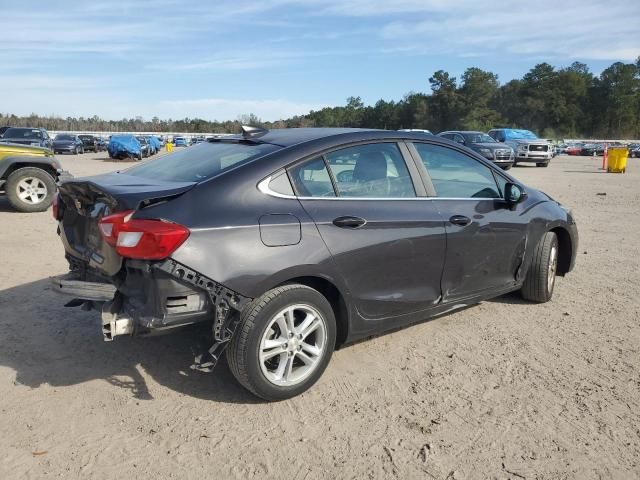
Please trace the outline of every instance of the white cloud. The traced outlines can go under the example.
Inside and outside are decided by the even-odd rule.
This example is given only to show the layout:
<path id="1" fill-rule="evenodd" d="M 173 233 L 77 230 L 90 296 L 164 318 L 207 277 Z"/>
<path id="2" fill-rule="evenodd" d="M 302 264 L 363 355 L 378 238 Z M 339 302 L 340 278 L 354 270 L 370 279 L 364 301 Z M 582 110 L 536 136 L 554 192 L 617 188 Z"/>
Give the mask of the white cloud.
<path id="1" fill-rule="evenodd" d="M 438 45 L 445 52 L 463 56 L 466 50 L 484 49 L 487 53 L 524 56 L 530 58 L 545 56 L 549 59 L 572 58 L 633 61 L 640 53 L 640 30 L 636 27 L 640 7 L 628 3 L 616 2 L 603 3 L 591 1 L 558 3 L 550 0 L 542 0 L 528 8 L 502 5 L 492 5 L 490 13 L 482 9 L 454 9 L 455 15 L 441 17 L 392 21 L 386 24 L 381 35 L 389 41 L 417 44 Z"/>

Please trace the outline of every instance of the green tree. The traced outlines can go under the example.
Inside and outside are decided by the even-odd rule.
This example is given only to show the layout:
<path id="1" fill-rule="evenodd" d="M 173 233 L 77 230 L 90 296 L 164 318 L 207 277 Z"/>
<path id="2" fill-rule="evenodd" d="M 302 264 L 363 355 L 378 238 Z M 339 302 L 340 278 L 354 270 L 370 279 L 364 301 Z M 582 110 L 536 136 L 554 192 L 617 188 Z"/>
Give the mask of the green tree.
<path id="1" fill-rule="evenodd" d="M 462 76 L 462 85 L 458 91 L 460 102 L 460 111 L 461 115 L 460 124 L 460 128 L 471 130 L 487 130 L 497 125 L 501 122 L 501 115 L 493 108 L 498 94 L 499 87 L 498 76 L 493 73 L 473 67 L 467 69 Z"/>
<path id="2" fill-rule="evenodd" d="M 437 70 L 429 80 L 432 92 L 431 102 L 433 113 L 433 129 L 439 131 L 456 127 L 458 119 L 459 102 L 456 82 L 456 78 L 451 76 L 446 72 L 442 70 Z"/>

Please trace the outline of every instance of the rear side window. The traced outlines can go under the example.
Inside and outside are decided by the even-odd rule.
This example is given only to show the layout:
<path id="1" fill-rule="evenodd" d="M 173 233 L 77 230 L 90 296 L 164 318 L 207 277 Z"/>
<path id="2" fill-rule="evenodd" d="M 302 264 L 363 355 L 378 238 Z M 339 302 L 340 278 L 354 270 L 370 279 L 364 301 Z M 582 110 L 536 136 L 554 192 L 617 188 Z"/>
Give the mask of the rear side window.
<path id="1" fill-rule="evenodd" d="M 436 145 L 415 143 L 416 148 L 426 169 L 430 176 L 438 197 L 455 198 L 501 198 L 500 192 L 490 168 L 476 160 L 462 153 L 452 149 Z"/>
<path id="2" fill-rule="evenodd" d="M 124 171 L 125 174 L 151 179 L 180 182 L 200 182 L 213 177 L 233 167 L 245 164 L 281 148 L 270 144 L 220 143 L 212 143 L 206 142 L 169 154 Z"/>
<path id="3" fill-rule="evenodd" d="M 335 180 L 338 193 L 340 197 L 378 198 L 403 198 L 416 196 L 412 181 L 403 157 L 396 143 L 375 143 L 351 147 L 331 152 L 324 155 Z"/>
<path id="4" fill-rule="evenodd" d="M 336 197 L 332 182 L 324 161 L 322 157 L 318 157 L 293 167 L 289 171 L 290 177 L 298 194 L 303 197 Z"/>

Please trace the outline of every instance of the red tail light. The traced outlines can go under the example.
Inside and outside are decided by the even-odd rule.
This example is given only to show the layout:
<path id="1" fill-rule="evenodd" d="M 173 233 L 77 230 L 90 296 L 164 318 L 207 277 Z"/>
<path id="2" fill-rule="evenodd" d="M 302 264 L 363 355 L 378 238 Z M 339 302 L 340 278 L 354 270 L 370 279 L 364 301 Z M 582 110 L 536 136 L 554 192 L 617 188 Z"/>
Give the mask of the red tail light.
<path id="1" fill-rule="evenodd" d="M 107 243 L 116 247 L 116 251 L 123 257 L 150 260 L 158 260 L 166 258 L 172 253 L 188 238 L 190 232 L 185 226 L 160 220 L 138 219 L 131 219 L 132 211 L 125 211 L 104 217 L 99 224 L 101 232 Z"/>
<path id="2" fill-rule="evenodd" d="M 119 212 L 102 218 L 99 223 L 100 230 L 103 237 L 108 244 L 115 247 L 117 243 L 119 229 L 122 224 L 127 221 L 134 212 L 133 210 L 126 210 L 128 211 Z"/>

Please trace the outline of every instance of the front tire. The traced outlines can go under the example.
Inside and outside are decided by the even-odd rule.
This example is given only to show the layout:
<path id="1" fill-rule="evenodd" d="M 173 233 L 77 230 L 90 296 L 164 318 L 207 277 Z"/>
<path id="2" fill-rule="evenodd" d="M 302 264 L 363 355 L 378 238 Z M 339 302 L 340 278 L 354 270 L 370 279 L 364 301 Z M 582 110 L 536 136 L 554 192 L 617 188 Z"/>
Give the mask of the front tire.
<path id="1" fill-rule="evenodd" d="M 268 401 L 278 401 L 296 396 L 307 390 L 319 379 L 329 362 L 335 346 L 336 334 L 336 322 L 332 307 L 324 296 L 314 289 L 297 283 L 272 289 L 250 303 L 241 314 L 241 319 L 227 351 L 227 359 L 231 371 L 240 384 L 256 395 Z"/>
<path id="2" fill-rule="evenodd" d="M 536 247 L 534 251 L 532 262 L 521 290 L 522 298 L 533 302 L 542 303 L 548 302 L 552 297 L 555 284 L 555 278 L 557 270 L 558 258 L 559 251 L 557 237 L 555 233 L 551 232 L 546 232 Z"/>
<path id="3" fill-rule="evenodd" d="M 16 170 L 9 175 L 5 187 L 6 194 L 10 204 L 18 211 L 28 213 L 46 211 L 51 204 L 56 187 L 54 178 L 43 169 L 34 167 L 25 167 Z"/>

